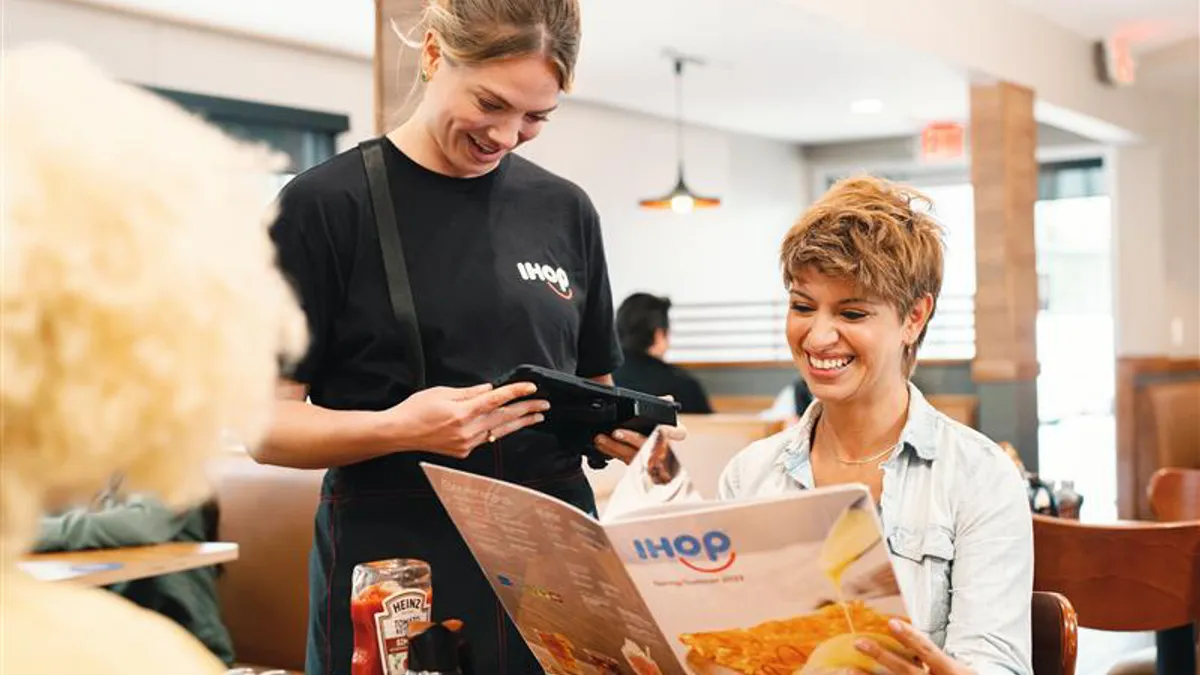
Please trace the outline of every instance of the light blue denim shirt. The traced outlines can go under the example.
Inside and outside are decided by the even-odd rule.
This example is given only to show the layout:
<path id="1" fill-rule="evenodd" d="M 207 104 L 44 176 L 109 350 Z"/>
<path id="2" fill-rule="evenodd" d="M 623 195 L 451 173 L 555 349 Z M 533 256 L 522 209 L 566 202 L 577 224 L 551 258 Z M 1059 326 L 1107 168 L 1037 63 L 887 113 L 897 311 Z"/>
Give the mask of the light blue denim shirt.
<path id="1" fill-rule="evenodd" d="M 1033 568 L 1032 524 L 1025 485 L 1015 464 L 991 440 L 934 409 L 911 383 L 909 413 L 898 448 L 882 465 L 881 520 L 900 588 L 907 602 L 911 620 L 948 654 L 981 674 L 1031 674 L 1031 603 Z M 821 412 L 821 403 L 814 402 L 795 426 L 747 447 L 729 462 L 720 479 L 720 497 L 726 499 L 771 496 L 812 488 L 814 481 L 810 455 L 812 432 Z"/>

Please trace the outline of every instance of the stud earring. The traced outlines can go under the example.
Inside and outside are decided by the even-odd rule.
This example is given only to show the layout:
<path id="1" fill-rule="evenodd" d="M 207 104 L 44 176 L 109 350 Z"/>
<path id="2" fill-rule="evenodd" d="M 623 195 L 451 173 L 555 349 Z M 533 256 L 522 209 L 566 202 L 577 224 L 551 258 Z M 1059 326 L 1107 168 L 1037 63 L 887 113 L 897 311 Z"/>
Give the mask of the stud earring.
<path id="1" fill-rule="evenodd" d="M 429 76 L 426 71 L 422 69 L 419 76 L 421 81 L 425 83 L 429 82 Z"/>

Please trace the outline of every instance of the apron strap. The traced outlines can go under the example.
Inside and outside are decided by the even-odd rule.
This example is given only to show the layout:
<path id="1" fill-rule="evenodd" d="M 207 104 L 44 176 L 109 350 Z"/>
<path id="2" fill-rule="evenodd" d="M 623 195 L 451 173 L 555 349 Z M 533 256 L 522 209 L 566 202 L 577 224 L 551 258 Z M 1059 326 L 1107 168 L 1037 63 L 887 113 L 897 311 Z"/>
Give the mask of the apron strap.
<path id="1" fill-rule="evenodd" d="M 368 182 L 387 281 L 388 292 L 394 315 L 400 326 L 404 348 L 412 378 L 414 390 L 425 388 L 425 366 L 418 322 L 400 234 L 389 183 L 382 145 L 384 138 L 373 138 L 359 144 Z"/>

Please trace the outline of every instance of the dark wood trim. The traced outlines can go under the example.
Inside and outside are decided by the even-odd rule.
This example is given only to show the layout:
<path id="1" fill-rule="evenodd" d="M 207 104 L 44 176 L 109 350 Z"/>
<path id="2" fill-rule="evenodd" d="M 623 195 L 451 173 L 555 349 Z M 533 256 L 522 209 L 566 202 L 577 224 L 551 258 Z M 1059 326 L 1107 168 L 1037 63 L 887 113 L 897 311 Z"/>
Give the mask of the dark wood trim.
<path id="1" fill-rule="evenodd" d="M 375 136 L 382 136 L 398 126 L 412 114 L 421 99 L 423 88 L 420 83 L 421 57 L 420 50 L 409 50 L 405 40 L 393 31 L 393 22 L 408 23 L 417 19 L 423 12 L 424 0 L 374 0 L 374 44 L 372 60 L 373 78 Z"/>
<path id="2" fill-rule="evenodd" d="M 714 412 L 722 414 L 757 414 L 772 407 L 776 397 L 772 395 L 711 395 L 710 400 Z"/>
<path id="3" fill-rule="evenodd" d="M 1029 363 L 1018 362 L 1009 360 L 998 360 L 986 361 L 977 359 L 972 362 L 972 381 L 977 382 L 1008 382 L 1031 381 L 1036 379 L 1040 371 L 1040 366 L 1037 362 Z"/>
<path id="4" fill-rule="evenodd" d="M 922 367 L 938 367 L 942 368 L 959 367 L 969 367 L 973 361 L 972 359 L 918 359 L 917 365 L 918 369 Z"/>
<path id="5" fill-rule="evenodd" d="M 781 361 L 741 361 L 719 362 L 672 362 L 680 368 L 704 370 L 709 369 L 771 369 L 794 368 L 795 364 L 791 360 Z M 928 360 L 918 360 L 918 367 L 951 367 L 968 366 L 973 362 L 968 359 L 930 359 Z"/>
<path id="6" fill-rule="evenodd" d="M 771 369 L 794 368 L 795 364 L 791 360 L 786 361 L 741 361 L 719 362 L 672 362 L 675 366 L 691 370 L 722 369 Z"/>
<path id="7" fill-rule="evenodd" d="M 349 117 L 346 115 L 215 96 L 148 86 L 147 89 L 207 118 L 251 124 L 288 127 L 338 135 L 349 129 Z"/>
<path id="8" fill-rule="evenodd" d="M 979 399 L 976 395 L 962 394 L 933 394 L 926 397 L 928 401 L 933 407 L 954 419 L 973 428 L 977 428 Z M 722 395 L 716 394 L 709 398 L 715 412 L 727 414 L 757 414 L 772 407 L 776 397 L 772 395 L 756 395 L 740 394 Z"/>
<path id="9" fill-rule="evenodd" d="M 1141 475 L 1139 453 L 1152 451 L 1148 448 L 1140 448 L 1138 440 L 1150 433 L 1145 427 L 1150 421 L 1141 419 L 1139 411 L 1146 406 L 1139 404 L 1141 386 L 1138 382 L 1139 376 L 1196 372 L 1200 374 L 1200 357 L 1178 358 L 1166 356 L 1140 356 L 1136 357 L 1119 357 L 1116 362 L 1115 403 L 1117 446 L 1118 513 L 1120 518 L 1134 520 L 1144 518 L 1148 519 L 1152 516 L 1143 506 L 1148 477 Z"/>
<path id="10" fill-rule="evenodd" d="M 374 113 L 375 134 L 381 136 L 386 133 L 385 125 L 384 82 L 384 69 L 382 59 L 384 52 L 383 39 L 385 22 L 383 13 L 382 0 L 375 0 L 374 48 L 372 57 L 373 71 Z"/>
<path id="11" fill-rule="evenodd" d="M 1076 169 L 1095 169 L 1103 167 L 1103 157 L 1090 157 L 1088 158 L 1074 159 L 1058 161 L 1048 161 L 1039 163 L 1039 172 L 1051 172 Z"/>

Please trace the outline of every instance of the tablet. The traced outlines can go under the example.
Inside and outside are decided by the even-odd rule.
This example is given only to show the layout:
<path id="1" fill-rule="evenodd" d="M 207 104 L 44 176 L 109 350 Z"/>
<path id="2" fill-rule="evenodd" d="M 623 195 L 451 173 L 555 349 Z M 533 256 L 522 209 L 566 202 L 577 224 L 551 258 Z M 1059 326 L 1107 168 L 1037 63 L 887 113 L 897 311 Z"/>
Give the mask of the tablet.
<path id="1" fill-rule="evenodd" d="M 677 426 L 680 405 L 676 402 L 634 390 L 600 384 L 589 379 L 529 364 L 522 364 L 494 382 L 497 387 L 519 382 L 531 382 L 538 386 L 538 392 L 531 397 L 549 401 L 551 408 L 546 414 L 544 426 L 568 442 L 581 442 L 590 448 L 595 435 L 622 428 L 648 435 L 659 425 Z"/>

